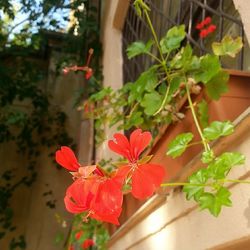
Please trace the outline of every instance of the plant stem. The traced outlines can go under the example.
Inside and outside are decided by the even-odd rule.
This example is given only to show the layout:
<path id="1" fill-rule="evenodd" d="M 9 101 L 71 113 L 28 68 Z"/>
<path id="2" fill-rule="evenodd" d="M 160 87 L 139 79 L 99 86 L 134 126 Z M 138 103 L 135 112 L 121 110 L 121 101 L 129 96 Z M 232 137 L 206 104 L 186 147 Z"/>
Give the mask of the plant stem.
<path id="1" fill-rule="evenodd" d="M 176 182 L 172 183 L 163 183 L 162 182 L 161 187 L 174 186 L 188 186 L 186 185 L 195 186 L 211 186 L 211 184 L 207 183 L 205 184 L 197 183 L 181 182 Z"/>
<path id="2" fill-rule="evenodd" d="M 209 151 L 210 148 L 209 147 L 208 143 L 207 143 L 205 138 L 204 137 L 200 126 L 195 112 L 194 107 L 190 94 L 189 87 L 187 81 L 187 79 L 185 82 L 187 95 L 189 106 L 191 110 L 194 121 L 197 129 L 202 141 L 205 151 Z"/>
<path id="3" fill-rule="evenodd" d="M 235 179 L 224 179 L 221 181 L 226 182 L 237 183 L 250 184 L 250 181 L 239 180 Z"/>
<path id="4" fill-rule="evenodd" d="M 150 56 L 161 64 L 162 64 L 162 61 L 157 57 L 151 53 L 149 52 L 145 53 Z"/>
<path id="5" fill-rule="evenodd" d="M 143 10 L 145 14 L 147 21 L 148 24 L 152 33 L 154 39 L 160 55 L 161 60 L 161 64 L 163 67 L 166 74 L 167 78 L 169 78 L 169 73 L 166 64 L 166 60 L 164 58 L 159 42 L 155 31 L 148 13 L 148 10 L 144 8 L 143 9 Z M 164 107 L 166 103 L 169 94 L 170 88 L 170 83 L 167 88 L 166 93 L 164 97 L 163 101 L 160 107 L 154 114 L 154 116 L 158 114 Z M 168 53 L 167 58 L 169 55 Z"/>
<path id="6" fill-rule="evenodd" d="M 197 141 L 199 142 L 194 142 L 187 145 L 187 147 L 189 147 L 197 145 L 202 143 L 202 141 Z"/>
<path id="7" fill-rule="evenodd" d="M 156 33 L 153 26 L 147 10 L 144 8 L 143 10 L 145 14 L 147 21 L 151 31 L 157 47 L 158 48 L 161 59 L 161 64 L 163 65 L 164 69 L 168 70 L 166 68 L 165 62 L 160 46 Z"/>
<path id="8" fill-rule="evenodd" d="M 154 116 L 158 114 L 164 107 L 166 103 L 168 96 L 170 88 L 170 86 L 169 84 L 166 92 L 162 103 L 160 107 L 153 115 Z"/>

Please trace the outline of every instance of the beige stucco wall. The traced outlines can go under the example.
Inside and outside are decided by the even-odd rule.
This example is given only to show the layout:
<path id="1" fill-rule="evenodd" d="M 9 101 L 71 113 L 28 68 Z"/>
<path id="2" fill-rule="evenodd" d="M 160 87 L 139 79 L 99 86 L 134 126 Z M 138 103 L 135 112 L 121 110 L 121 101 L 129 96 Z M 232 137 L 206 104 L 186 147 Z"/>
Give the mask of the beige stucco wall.
<path id="1" fill-rule="evenodd" d="M 248 44 L 250 40 L 250 21 L 249 17 L 250 13 L 250 2 L 246 0 L 233 0 L 235 7 L 238 10 L 242 20 L 244 26 L 244 30 L 246 34 L 247 40 L 248 38 Z"/>
<path id="2" fill-rule="evenodd" d="M 106 0 L 102 2 L 103 5 L 101 27 L 102 34 L 101 35 L 101 39 L 103 47 L 103 55 L 102 59 L 103 71 L 103 86 L 110 86 L 114 89 L 117 89 L 121 87 L 123 83 L 122 68 L 122 34 L 120 30 L 116 29 L 113 25 L 114 16 L 117 8 L 118 0 Z M 113 134 L 116 130 L 115 128 L 110 129 L 106 128 L 105 132 L 106 136 L 106 141 L 101 145 L 97 148 L 96 159 L 97 161 L 103 159 L 116 158 L 117 156 L 108 149 L 107 145 L 107 139 L 111 138 Z"/>
<path id="3" fill-rule="evenodd" d="M 229 187 L 232 194 L 232 198 L 233 206 L 229 208 L 224 208 L 218 218 L 215 218 L 206 211 L 200 211 L 196 204 L 191 201 L 187 201 L 184 194 L 177 190 L 168 197 L 166 203 L 156 210 L 135 226 L 127 233 L 116 241 L 110 248 L 110 250 L 141 250 L 145 249 L 150 250 L 198 250 L 213 249 L 218 246 L 223 245 L 229 242 L 231 246 L 240 239 L 250 240 L 250 200 L 249 196 L 250 190 L 250 185 L 246 184 L 237 184 Z M 233 151 L 240 152 L 246 156 L 246 162 L 244 166 L 237 167 L 232 170 L 228 179 L 235 179 L 240 178 L 245 179 L 249 179 L 250 171 L 250 155 L 249 151 L 250 145 L 250 130 L 240 141 L 238 137 L 239 144 L 229 145 L 227 151 Z M 240 250 L 245 250 L 250 249 L 250 245 L 249 248 L 234 248 Z"/>
<path id="4" fill-rule="evenodd" d="M 21 235 L 25 236 L 27 244 L 27 250 L 53 250 L 64 249 L 64 240 L 58 245 L 55 244 L 55 238 L 58 232 L 63 232 L 66 241 L 70 229 L 70 225 L 73 217 L 66 211 L 63 200 L 67 186 L 72 182 L 70 174 L 63 169 L 58 170 L 52 158 L 47 157 L 49 152 L 47 148 L 43 148 L 38 159 L 37 168 L 37 181 L 30 187 L 22 186 L 16 190 L 11 200 L 11 206 L 14 210 L 14 214 L 13 225 L 17 226 L 17 229 L 11 233 L 0 242 L 0 249 L 5 250 L 9 249 L 9 243 L 12 238 Z M 53 52 L 49 66 L 49 76 L 48 81 L 41 82 L 41 86 L 46 88 L 54 96 L 53 103 L 61 108 L 68 116 L 67 128 L 70 136 L 77 142 L 79 137 L 80 115 L 73 107 L 74 94 L 83 80 L 83 76 L 78 75 L 71 73 L 65 76 L 56 76 L 55 71 L 55 64 L 56 60 L 60 55 Z M 12 143 L 10 144 L 1 145 L 0 150 L 1 168 L 1 172 L 8 169 L 18 169 L 15 173 L 16 177 L 20 177 L 25 176 L 25 164 L 27 164 L 27 159 L 23 156 L 16 153 L 15 145 Z M 63 228 L 57 221 L 55 215 L 56 213 L 67 221 L 67 227 Z M 51 199 L 56 199 L 56 209 L 51 209 L 46 206 L 46 202 Z M 53 196 L 43 196 L 43 192 L 47 192 L 53 190 Z"/>

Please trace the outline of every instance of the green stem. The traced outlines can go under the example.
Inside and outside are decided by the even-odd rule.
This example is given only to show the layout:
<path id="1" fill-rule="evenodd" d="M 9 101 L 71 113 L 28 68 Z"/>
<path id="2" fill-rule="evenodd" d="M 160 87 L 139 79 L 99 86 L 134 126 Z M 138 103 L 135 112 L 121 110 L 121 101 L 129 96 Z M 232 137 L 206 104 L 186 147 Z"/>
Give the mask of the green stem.
<path id="1" fill-rule="evenodd" d="M 147 10 L 144 8 L 143 10 L 145 14 L 147 21 L 151 31 L 157 47 L 158 48 L 161 59 L 161 64 L 162 64 L 165 70 L 166 67 L 165 62 L 160 46 L 156 33 L 153 26 Z"/>
<path id="2" fill-rule="evenodd" d="M 147 21 L 148 24 L 152 33 L 154 39 L 160 55 L 161 60 L 161 64 L 163 67 L 166 74 L 167 78 L 169 78 L 169 73 L 166 64 L 166 62 L 163 55 L 158 39 L 155 31 L 148 13 L 148 10 L 144 8 L 143 9 L 143 10 L 145 14 Z M 164 107 L 166 103 L 169 94 L 170 88 L 170 83 L 167 88 L 167 90 L 162 103 L 160 107 L 154 114 L 154 116 L 158 114 Z M 168 55 L 167 56 L 168 58 Z"/>
<path id="3" fill-rule="evenodd" d="M 189 185 L 192 186 L 211 186 L 211 184 L 207 183 L 206 184 L 196 183 L 180 182 L 176 182 L 172 183 L 163 183 L 162 182 L 161 187 L 174 186 L 185 186 Z"/>
<path id="4" fill-rule="evenodd" d="M 250 184 L 250 181 L 239 180 L 235 179 L 224 179 L 221 181 L 226 182 L 237 183 Z"/>
<path id="5" fill-rule="evenodd" d="M 189 88 L 187 83 L 187 79 L 185 82 L 187 95 L 189 106 L 191 110 L 194 121 L 197 129 L 202 141 L 205 151 L 209 151 L 210 149 L 208 143 L 207 143 L 205 138 L 204 137 L 200 126 L 195 112 L 194 107 L 190 94 Z"/>
<path id="6" fill-rule="evenodd" d="M 166 103 L 168 96 L 170 88 L 170 86 L 169 84 L 166 92 L 162 103 L 160 107 L 153 115 L 154 116 L 158 114 L 164 107 Z"/>
<path id="7" fill-rule="evenodd" d="M 187 145 L 187 147 L 189 147 L 197 145 L 202 143 L 202 141 L 197 141 L 199 142 L 194 142 Z"/>
<path id="8" fill-rule="evenodd" d="M 161 64 L 162 64 L 162 61 L 157 57 L 151 53 L 149 52 L 145 53 L 150 56 Z"/>

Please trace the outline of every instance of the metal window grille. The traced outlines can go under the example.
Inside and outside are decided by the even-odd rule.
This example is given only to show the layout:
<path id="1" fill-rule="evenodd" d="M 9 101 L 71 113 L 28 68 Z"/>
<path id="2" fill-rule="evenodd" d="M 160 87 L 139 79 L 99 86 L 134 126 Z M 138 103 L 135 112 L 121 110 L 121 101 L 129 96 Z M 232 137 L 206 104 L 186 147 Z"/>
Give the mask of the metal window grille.
<path id="1" fill-rule="evenodd" d="M 151 7 L 150 15 L 157 34 L 161 38 L 173 25 L 186 24 L 187 35 L 186 40 L 191 44 L 195 51 L 200 55 L 211 51 L 211 43 L 214 41 L 220 41 L 224 35 L 229 33 L 235 36 L 240 35 L 245 41 L 243 25 L 238 13 L 235 8 L 232 0 L 148 0 L 145 2 Z M 131 2 L 123 30 L 123 52 L 124 64 L 123 68 L 124 82 L 135 81 L 141 72 L 148 68 L 152 62 L 152 59 L 144 55 L 128 60 L 126 54 L 126 49 L 128 45 L 135 41 L 141 40 L 146 41 L 151 38 L 151 33 L 145 21 L 137 16 L 133 5 Z M 205 39 L 199 39 L 199 31 L 195 29 L 196 24 L 208 16 L 212 17 L 213 22 L 217 27 L 216 31 L 211 35 Z M 243 70 L 244 64 L 244 51 L 242 50 L 237 57 L 233 60 L 222 61 L 222 65 L 226 68 L 231 68 Z"/>

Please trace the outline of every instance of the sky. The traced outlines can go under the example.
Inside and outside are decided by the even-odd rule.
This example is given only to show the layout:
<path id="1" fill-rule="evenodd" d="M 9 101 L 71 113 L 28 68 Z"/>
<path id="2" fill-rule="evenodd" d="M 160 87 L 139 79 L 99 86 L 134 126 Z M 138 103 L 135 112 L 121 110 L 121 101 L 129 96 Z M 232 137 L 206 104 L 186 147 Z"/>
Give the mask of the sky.
<path id="1" fill-rule="evenodd" d="M 29 24 L 29 22 L 23 20 L 26 20 L 29 14 L 21 12 L 20 10 L 22 6 L 20 2 L 20 0 L 11 0 L 12 4 L 17 12 L 16 16 L 14 20 L 10 22 L 10 28 L 11 30 L 14 26 L 15 27 L 12 31 L 12 33 L 18 33 L 25 25 Z M 46 29 L 52 29 L 52 27 L 49 23 L 51 19 L 55 19 L 59 20 L 60 26 L 60 30 L 66 30 L 68 23 L 68 21 L 66 21 L 61 17 L 65 16 L 69 16 L 69 9 L 65 10 L 60 9 L 62 10 L 57 10 L 57 12 L 53 13 L 53 15 L 48 18 L 45 18 L 41 16 L 36 20 L 38 22 L 43 20 L 46 26 Z M 39 4 L 44 0 L 36 0 L 36 6 L 32 7 L 36 10 L 39 10 Z M 33 33 L 37 32 L 37 29 L 35 23 L 31 29 Z M 4 20 L 4 16 L 3 11 L 0 10 L 0 18 Z M 69 3 L 70 0 L 66 0 L 65 3 Z"/>

